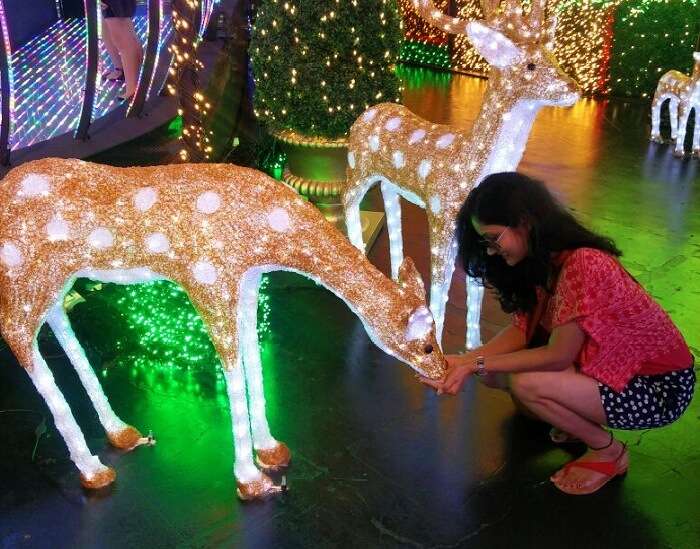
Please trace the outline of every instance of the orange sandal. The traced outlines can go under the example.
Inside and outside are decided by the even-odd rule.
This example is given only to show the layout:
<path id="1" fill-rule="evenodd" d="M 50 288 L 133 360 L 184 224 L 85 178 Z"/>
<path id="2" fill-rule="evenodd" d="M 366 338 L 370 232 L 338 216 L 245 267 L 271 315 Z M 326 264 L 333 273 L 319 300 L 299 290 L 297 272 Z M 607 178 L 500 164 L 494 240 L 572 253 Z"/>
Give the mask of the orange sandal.
<path id="1" fill-rule="evenodd" d="M 573 461 L 565 465 L 562 470 L 565 476 L 572 468 L 579 468 L 593 471 L 605 475 L 597 481 L 584 487 L 578 486 L 561 486 L 556 481 L 552 481 L 558 489 L 565 493 L 572 495 L 586 495 L 591 494 L 597 491 L 614 478 L 626 474 L 629 464 L 629 456 L 624 442 L 621 451 L 617 458 L 611 461 Z"/>

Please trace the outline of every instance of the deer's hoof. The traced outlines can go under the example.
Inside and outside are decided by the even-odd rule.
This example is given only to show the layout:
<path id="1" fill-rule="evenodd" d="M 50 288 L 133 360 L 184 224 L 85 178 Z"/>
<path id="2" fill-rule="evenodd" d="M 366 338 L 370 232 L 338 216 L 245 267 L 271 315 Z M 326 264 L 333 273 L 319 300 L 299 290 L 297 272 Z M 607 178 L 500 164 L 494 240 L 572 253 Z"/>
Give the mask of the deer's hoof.
<path id="1" fill-rule="evenodd" d="M 659 135 L 654 135 L 656 136 L 651 136 L 650 140 L 655 143 L 659 143 L 660 144 L 664 143 L 664 142 L 663 138 Z"/>
<path id="2" fill-rule="evenodd" d="M 676 158 L 684 158 L 685 154 L 683 150 L 674 149 L 673 154 Z"/>
<path id="3" fill-rule="evenodd" d="M 113 483 L 116 478 L 116 473 L 114 469 L 110 467 L 104 467 L 103 469 L 89 478 L 85 476 L 81 473 L 80 480 L 82 486 L 87 489 L 94 490 L 106 487 Z"/>
<path id="4" fill-rule="evenodd" d="M 238 482 L 237 485 L 237 494 L 240 499 L 245 501 L 266 499 L 282 492 L 284 487 L 276 485 L 267 475 L 261 473 L 260 478 L 254 481 L 246 483 Z"/>
<path id="5" fill-rule="evenodd" d="M 131 450 L 143 443 L 144 437 L 137 429 L 131 426 L 127 426 L 120 431 L 107 433 L 107 437 L 111 445 L 119 449 L 126 450 Z"/>
<path id="6" fill-rule="evenodd" d="M 273 449 L 260 449 L 255 451 L 256 455 L 256 463 L 263 470 L 275 472 L 289 465 L 291 458 L 291 453 L 289 449 L 284 443 L 279 442 Z"/>

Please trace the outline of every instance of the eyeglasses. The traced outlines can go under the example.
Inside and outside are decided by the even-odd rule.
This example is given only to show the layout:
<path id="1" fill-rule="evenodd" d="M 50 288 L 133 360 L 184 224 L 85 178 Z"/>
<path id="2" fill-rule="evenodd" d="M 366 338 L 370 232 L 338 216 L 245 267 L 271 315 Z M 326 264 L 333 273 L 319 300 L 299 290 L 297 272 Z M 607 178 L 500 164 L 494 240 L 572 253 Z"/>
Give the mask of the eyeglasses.
<path id="1" fill-rule="evenodd" d="M 506 227 L 495 239 L 486 237 L 479 240 L 479 244 L 485 247 L 486 249 L 497 253 L 503 250 L 499 243 L 503 236 L 509 229 L 511 227 Z"/>

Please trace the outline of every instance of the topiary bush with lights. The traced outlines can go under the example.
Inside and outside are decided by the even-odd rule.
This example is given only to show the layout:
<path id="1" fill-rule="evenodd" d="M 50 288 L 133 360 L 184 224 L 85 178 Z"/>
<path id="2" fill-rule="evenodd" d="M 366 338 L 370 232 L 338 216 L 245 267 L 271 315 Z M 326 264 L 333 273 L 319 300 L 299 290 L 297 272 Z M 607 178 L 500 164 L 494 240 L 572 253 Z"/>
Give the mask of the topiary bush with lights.
<path id="1" fill-rule="evenodd" d="M 250 50 L 256 86 L 254 101 L 256 115 L 272 132 L 287 129 L 309 136 L 338 137 L 345 135 L 356 117 L 372 104 L 400 100 L 400 83 L 394 71 L 402 38 L 401 23 L 395 0 L 261 0 L 254 21 Z"/>

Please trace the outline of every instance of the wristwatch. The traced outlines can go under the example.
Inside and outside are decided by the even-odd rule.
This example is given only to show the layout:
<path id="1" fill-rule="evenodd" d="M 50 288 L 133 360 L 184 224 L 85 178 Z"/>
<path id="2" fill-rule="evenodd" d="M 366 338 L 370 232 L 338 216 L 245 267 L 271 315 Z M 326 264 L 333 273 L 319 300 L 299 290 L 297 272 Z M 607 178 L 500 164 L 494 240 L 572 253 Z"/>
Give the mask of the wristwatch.
<path id="1" fill-rule="evenodd" d="M 481 377 L 481 376 L 485 376 L 487 373 L 485 365 L 484 357 L 482 356 L 477 356 L 475 360 L 475 367 L 474 374 Z"/>

